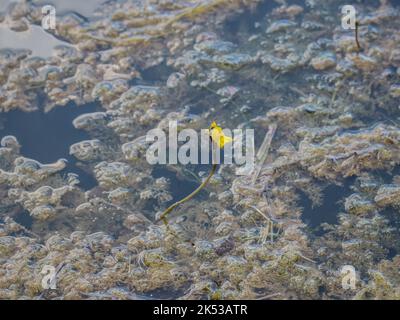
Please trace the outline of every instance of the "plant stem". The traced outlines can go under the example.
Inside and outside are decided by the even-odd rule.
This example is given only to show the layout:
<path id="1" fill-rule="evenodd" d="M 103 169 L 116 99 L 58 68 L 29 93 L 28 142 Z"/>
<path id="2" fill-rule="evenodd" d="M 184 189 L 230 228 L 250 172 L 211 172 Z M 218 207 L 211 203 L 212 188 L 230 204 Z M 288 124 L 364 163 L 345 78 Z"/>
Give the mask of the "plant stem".
<path id="1" fill-rule="evenodd" d="M 163 220 L 166 225 L 166 216 L 175 208 L 179 205 L 189 200 L 193 197 L 208 184 L 209 181 L 214 174 L 216 170 L 217 166 L 217 164 L 213 164 L 210 172 L 206 179 L 200 184 L 200 186 L 187 196 L 184 198 L 176 202 L 166 209 L 156 221 L 155 223 L 157 223 L 162 220 Z"/>
<path id="2" fill-rule="evenodd" d="M 359 53 L 361 50 L 361 48 L 358 37 L 358 31 L 359 23 L 357 20 L 355 23 L 355 39 L 358 51 Z"/>

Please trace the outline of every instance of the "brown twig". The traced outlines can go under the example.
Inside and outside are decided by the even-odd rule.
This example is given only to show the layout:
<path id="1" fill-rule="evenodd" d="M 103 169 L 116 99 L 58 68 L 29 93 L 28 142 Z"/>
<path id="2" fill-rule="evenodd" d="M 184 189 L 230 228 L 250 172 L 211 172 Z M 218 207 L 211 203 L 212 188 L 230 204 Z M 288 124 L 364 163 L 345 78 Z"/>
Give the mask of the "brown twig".
<path id="1" fill-rule="evenodd" d="M 358 33 L 359 35 L 358 31 L 359 25 L 360 25 L 358 21 L 356 21 L 355 24 L 355 39 L 357 47 L 358 52 L 360 52 L 362 48 L 361 47 L 359 42 Z"/>

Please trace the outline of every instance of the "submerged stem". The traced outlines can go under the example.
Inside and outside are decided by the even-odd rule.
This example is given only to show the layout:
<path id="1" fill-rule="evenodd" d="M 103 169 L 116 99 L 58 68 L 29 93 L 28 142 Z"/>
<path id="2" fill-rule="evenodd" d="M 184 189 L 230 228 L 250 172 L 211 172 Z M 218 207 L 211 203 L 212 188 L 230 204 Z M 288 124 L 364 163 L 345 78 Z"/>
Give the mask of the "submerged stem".
<path id="1" fill-rule="evenodd" d="M 359 52 L 361 51 L 361 47 L 359 41 L 358 33 L 359 23 L 357 20 L 355 23 L 355 39 L 358 51 Z"/>
<path id="2" fill-rule="evenodd" d="M 187 196 L 184 198 L 176 202 L 166 209 L 156 221 L 155 223 L 157 223 L 162 220 L 163 220 L 166 225 L 166 216 L 175 208 L 179 205 L 189 200 L 194 196 L 202 189 L 206 186 L 211 178 L 214 174 L 216 170 L 217 166 L 217 164 L 213 164 L 210 172 L 206 179 L 200 184 L 200 186 Z"/>

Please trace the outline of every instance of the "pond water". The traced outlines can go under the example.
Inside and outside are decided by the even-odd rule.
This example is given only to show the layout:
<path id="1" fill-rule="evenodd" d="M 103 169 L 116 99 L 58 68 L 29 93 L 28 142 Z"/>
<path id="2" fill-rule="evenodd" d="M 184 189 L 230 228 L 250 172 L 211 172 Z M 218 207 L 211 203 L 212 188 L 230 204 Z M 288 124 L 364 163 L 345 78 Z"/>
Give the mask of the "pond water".
<path id="1" fill-rule="evenodd" d="M 31 26 L 28 31 L 20 32 L 16 32 L 11 30 L 6 26 L 0 24 L 0 41 L 1 39 L 0 48 L 3 49 L 9 48 L 18 49 L 27 49 L 31 50 L 33 56 L 39 56 L 37 57 L 47 58 L 51 56 L 55 47 L 62 45 L 67 45 L 69 44 L 56 38 L 52 35 L 45 31 L 39 26 Z"/>
<path id="2" fill-rule="evenodd" d="M 41 29 L 38 17 L 25 12 L 29 31 L 17 32 L 10 29 L 13 16 L 12 0 L 0 0 L 0 11 L 10 10 L 0 24 L 0 99 L 0 137 L 13 135 L 21 146 L 20 154 L 3 147 L 0 157 L 0 213 L 0 268 L 3 263 L 22 265 L 29 259 L 33 270 L 26 283 L 15 284 L 6 274 L 1 282 L 11 290 L 0 288 L 0 298 L 16 298 L 125 299 L 261 299 L 265 298 L 306 299 L 399 298 L 400 278 L 393 271 L 399 266 L 400 238 L 400 116 L 398 103 L 400 96 L 399 1 L 367 1 L 354 3 L 361 23 L 358 31 L 362 49 L 357 48 L 354 30 L 342 30 L 340 8 L 346 1 L 260 1 L 256 3 L 219 0 L 202 0 L 197 2 L 101 0 L 31 0 L 35 6 L 55 5 L 58 18 L 75 13 L 61 21 L 53 35 Z M 145 158 L 147 145 L 143 139 L 152 128 L 167 128 L 170 120 L 176 120 L 180 127 L 198 131 L 215 121 L 223 128 L 254 128 L 256 150 L 268 139 L 268 131 L 274 127 L 270 144 L 256 160 L 262 160 L 260 173 L 249 176 L 235 175 L 236 165 L 218 165 L 214 173 L 210 164 L 150 165 Z M 59 264 L 59 252 L 67 262 L 59 276 L 61 288 L 53 290 L 32 289 L 43 264 Z M 340 278 L 334 278 L 343 265 L 352 265 L 363 280 L 353 292 L 340 290 Z M 68 161 L 64 170 L 47 175 L 32 164 L 6 163 L 20 155 L 49 165 L 62 158 Z M 30 237 L 32 243 L 48 251 L 35 255 L 36 247 L 16 248 L 25 244 L 19 237 Z M 168 211 L 170 206 L 187 197 L 204 181 L 208 181 L 198 194 Z M 69 154 L 70 145 L 87 140 L 92 142 L 79 146 L 80 160 Z M 67 173 L 77 173 L 80 182 L 77 187 L 69 185 Z M 57 45 L 69 46 L 66 55 L 52 56 Z M 81 130 L 73 126 L 72 121 L 83 114 L 82 127 L 94 129 Z M 380 290 L 376 269 L 389 284 Z M 13 49 L 29 49 L 32 53 L 26 57 Z M 161 212 L 167 213 L 164 225 L 156 219 Z M 30 87 L 44 74 L 39 87 Z M 37 111 L 25 112 L 27 104 Z"/>
<path id="3" fill-rule="evenodd" d="M 79 0 L 70 0 L 66 1 L 62 0 L 52 0 L 48 1 L 38 0 L 31 1 L 39 6 L 50 5 L 55 6 L 57 15 L 62 15 L 68 13 L 73 12 L 85 17 L 89 18 L 95 15 L 95 11 L 99 8 L 99 6 L 108 1 L 106 0 L 87 0 L 83 1 Z"/>
<path id="4" fill-rule="evenodd" d="M 91 174 L 76 166 L 76 159 L 68 154 L 70 145 L 83 140 L 91 138 L 85 131 L 74 128 L 72 121 L 81 114 L 100 110 L 99 105 L 95 103 L 79 106 L 72 103 L 65 106 L 57 107 L 46 113 L 40 110 L 29 113 L 17 110 L 1 114 L 0 119 L 2 123 L 2 127 L 0 130 L 0 136 L 12 135 L 16 137 L 21 146 L 21 154 L 26 157 L 37 160 L 43 163 L 52 163 L 62 158 L 68 160 L 68 164 L 64 171 L 79 174 L 80 186 L 87 190 L 95 186 L 96 181 Z"/>

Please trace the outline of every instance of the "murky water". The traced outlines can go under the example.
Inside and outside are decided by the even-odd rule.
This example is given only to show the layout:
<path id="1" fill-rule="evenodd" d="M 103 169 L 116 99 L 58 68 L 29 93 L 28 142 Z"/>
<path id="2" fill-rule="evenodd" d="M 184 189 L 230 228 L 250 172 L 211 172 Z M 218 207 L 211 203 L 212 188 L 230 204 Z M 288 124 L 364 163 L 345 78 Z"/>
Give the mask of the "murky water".
<path id="1" fill-rule="evenodd" d="M 94 103 L 89 105 L 79 106 L 72 104 L 56 108 L 46 113 L 40 110 L 28 113 L 16 110 L 8 113 L 2 117 L 3 126 L 0 130 L 0 136 L 12 135 L 16 137 L 21 145 L 21 154 L 26 157 L 38 160 L 43 163 L 49 163 L 54 162 L 61 158 L 65 159 L 69 162 L 64 172 L 71 172 L 79 175 L 81 182 L 81 186 L 85 189 L 89 189 L 95 186 L 96 182 L 90 173 L 87 173 L 76 165 L 76 159 L 68 153 L 70 145 L 83 140 L 89 139 L 90 136 L 85 132 L 77 129 L 72 125 L 72 121 L 79 115 L 84 113 L 98 111 L 100 107 Z"/>
<path id="2" fill-rule="evenodd" d="M 386 298 L 399 299 L 400 201 L 400 94 L 399 1 L 355 3 L 360 23 L 358 34 L 361 48 L 357 48 L 354 30 L 342 30 L 340 8 L 345 1 L 269 1 L 251 2 L 206 0 L 197 2 L 149 1 L 49 1 L 35 0 L 17 4 L 11 0 L 0 1 L 0 62 L 0 138 L 5 136 L 0 150 L 0 264 L 23 266 L 28 259 L 32 269 L 17 268 L 23 281 L 13 284 L 13 274 L 1 273 L 0 299 L 13 298 L 132 299 L 160 298 L 213 299 L 319 299 Z M 170 165 L 151 165 L 146 161 L 144 137 L 150 129 L 167 127 L 170 120 L 177 121 L 180 129 L 189 128 L 198 131 L 215 121 L 224 128 L 250 128 L 255 130 L 255 147 L 259 149 L 271 127 L 276 126 L 268 152 L 257 177 L 235 175 L 236 164 L 220 165 L 199 194 L 173 208 L 163 225 L 156 220 L 168 207 L 190 195 L 212 173 L 210 164 Z M 38 275 L 43 265 L 59 265 L 61 261 L 65 264 L 58 277 L 58 290 L 42 289 Z M 49 32 L 40 27 L 40 7 L 45 4 L 54 5 L 57 11 L 57 29 Z M 341 288 L 340 268 L 344 265 L 353 265 L 359 276 L 356 287 L 347 292 Z M 17 30 L 24 20 L 28 30 Z M 32 53 L 24 53 L 16 49 L 28 49 Z M 20 240 L 29 237 L 31 242 Z"/>
<path id="3" fill-rule="evenodd" d="M 28 31 L 20 32 L 16 32 L 11 30 L 6 26 L 2 26 L 0 23 L 0 30 L 1 48 L 28 49 L 32 51 L 32 56 L 36 56 L 44 58 L 47 58 L 51 56 L 55 47 L 62 45 L 68 45 L 68 43 L 62 41 L 57 39 L 53 36 L 48 33 L 38 26 L 31 26 Z"/>
<path id="4" fill-rule="evenodd" d="M 53 0 L 49 1 L 37 0 L 32 1 L 39 6 L 50 5 L 54 6 L 56 9 L 57 15 L 62 15 L 68 13 L 73 12 L 88 18 L 92 17 L 95 13 L 96 9 L 104 3 L 108 1 L 104 0 L 88 0 L 84 1 L 76 0 L 71 0 L 67 1 L 61 0 Z"/>

